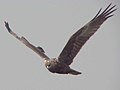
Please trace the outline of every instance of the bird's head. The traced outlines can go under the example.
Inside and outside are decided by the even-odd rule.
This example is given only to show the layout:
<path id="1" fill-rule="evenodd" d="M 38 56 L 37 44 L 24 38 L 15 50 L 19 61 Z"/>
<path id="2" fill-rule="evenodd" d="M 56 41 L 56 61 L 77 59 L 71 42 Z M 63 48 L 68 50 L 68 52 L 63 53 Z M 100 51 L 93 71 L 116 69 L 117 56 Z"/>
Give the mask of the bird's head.
<path id="1" fill-rule="evenodd" d="M 44 61 L 45 65 L 45 66 L 47 69 L 51 69 L 55 67 L 57 63 L 56 64 L 57 59 L 55 58 L 51 58 L 50 60 L 46 60 Z"/>
<path id="2" fill-rule="evenodd" d="M 51 66 L 51 62 L 49 60 L 45 60 L 44 62 L 45 64 L 45 66 L 48 70 Z"/>

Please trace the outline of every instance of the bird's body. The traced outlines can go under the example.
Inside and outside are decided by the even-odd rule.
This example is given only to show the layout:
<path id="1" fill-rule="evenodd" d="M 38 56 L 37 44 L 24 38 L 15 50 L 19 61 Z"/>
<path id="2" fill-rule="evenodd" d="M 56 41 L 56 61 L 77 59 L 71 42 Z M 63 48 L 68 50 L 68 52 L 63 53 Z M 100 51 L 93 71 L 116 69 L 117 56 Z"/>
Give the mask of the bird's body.
<path id="1" fill-rule="evenodd" d="M 52 58 L 49 60 L 45 60 L 45 65 L 48 70 L 53 73 L 66 73 L 67 75 L 69 68 L 70 70 L 70 67 L 64 63 L 59 62 L 56 58 Z"/>
<path id="2" fill-rule="evenodd" d="M 81 74 L 81 72 L 76 71 L 70 68 L 69 65 L 66 64 L 62 62 L 58 62 L 60 61 L 56 58 L 53 58 L 49 60 L 45 60 L 45 66 L 49 71 L 53 73 L 66 74 L 75 74 L 73 75 Z"/>
<path id="3" fill-rule="evenodd" d="M 5 24 L 5 26 L 10 34 L 12 35 L 24 44 L 29 48 L 33 50 L 35 52 L 42 58 L 44 59 L 45 65 L 48 70 L 53 73 L 66 74 L 70 74 L 77 75 L 82 73 L 77 71 L 76 71 L 72 69 L 71 69 L 70 65 L 73 61 L 74 57 L 75 57 L 82 47 L 86 42 L 99 28 L 103 23 L 105 21 L 109 18 L 113 16 L 112 14 L 116 9 L 113 8 L 117 5 L 115 5 L 111 7 L 110 7 L 112 3 L 110 4 L 109 4 L 107 8 L 101 13 L 101 8 L 99 11 L 93 19 L 88 23 L 84 26 L 71 36 L 64 48 L 58 57 L 59 58 L 54 58 L 50 59 L 45 53 L 43 49 L 41 47 L 37 47 L 33 45 L 26 39 L 24 38 L 26 37 L 20 37 L 10 29 L 9 25 L 6 21 Z"/>

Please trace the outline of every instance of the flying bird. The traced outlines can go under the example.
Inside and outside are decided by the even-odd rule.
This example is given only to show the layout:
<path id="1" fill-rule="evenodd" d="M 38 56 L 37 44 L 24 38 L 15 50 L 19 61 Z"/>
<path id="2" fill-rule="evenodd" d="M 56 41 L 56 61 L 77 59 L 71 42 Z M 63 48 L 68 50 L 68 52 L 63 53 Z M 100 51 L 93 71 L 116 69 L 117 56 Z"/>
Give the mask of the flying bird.
<path id="1" fill-rule="evenodd" d="M 23 37 L 19 37 L 15 32 L 13 32 L 9 26 L 8 22 L 5 21 L 5 26 L 9 33 L 15 37 L 17 39 L 35 52 L 44 60 L 45 66 L 49 71 L 53 73 L 64 74 L 68 74 L 77 75 L 82 73 L 80 72 L 75 70 L 70 67 L 70 65 L 73 61 L 74 58 L 78 53 L 82 47 L 86 42 L 100 27 L 103 23 L 105 21 L 109 18 L 113 16 L 113 14 L 112 13 L 117 10 L 115 7 L 117 5 L 111 6 L 112 3 L 110 3 L 107 7 L 106 9 L 101 12 L 102 8 L 100 9 L 94 18 L 80 29 L 72 35 L 65 46 L 60 54 L 57 58 L 50 58 L 46 55 L 44 49 L 43 51 L 42 47 L 37 46 L 39 47 L 37 47 L 30 43 L 26 38 L 22 36 Z"/>

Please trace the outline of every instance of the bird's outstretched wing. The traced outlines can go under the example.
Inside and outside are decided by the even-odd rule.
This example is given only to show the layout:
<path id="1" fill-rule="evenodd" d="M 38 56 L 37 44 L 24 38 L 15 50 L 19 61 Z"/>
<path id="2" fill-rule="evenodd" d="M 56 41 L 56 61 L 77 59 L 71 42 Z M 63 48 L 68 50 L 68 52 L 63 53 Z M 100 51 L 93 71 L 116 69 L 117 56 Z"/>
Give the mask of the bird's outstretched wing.
<path id="1" fill-rule="evenodd" d="M 9 33 L 15 37 L 17 39 L 24 44 L 29 48 L 33 50 L 35 52 L 42 58 L 48 60 L 50 59 L 45 55 L 46 54 L 42 51 L 40 51 L 43 50 L 41 47 L 36 47 L 29 42 L 26 38 L 22 36 L 23 37 L 20 37 L 10 29 L 8 22 L 5 22 L 5 26 Z M 41 48 L 41 50 L 40 49 Z"/>
<path id="2" fill-rule="evenodd" d="M 110 5 L 113 3 L 109 4 L 107 8 L 101 13 L 101 9 L 102 10 L 101 8 L 98 13 L 96 15 L 89 23 L 84 26 L 71 36 L 69 40 L 63 50 L 60 54 L 58 58 L 59 61 L 62 62 L 63 62 L 69 65 L 72 63 L 74 58 L 85 43 L 93 34 L 97 31 L 104 21 L 105 21 L 109 18 L 113 16 L 112 12 L 113 13 L 116 9 L 114 9 L 116 5 L 112 6 Z"/>

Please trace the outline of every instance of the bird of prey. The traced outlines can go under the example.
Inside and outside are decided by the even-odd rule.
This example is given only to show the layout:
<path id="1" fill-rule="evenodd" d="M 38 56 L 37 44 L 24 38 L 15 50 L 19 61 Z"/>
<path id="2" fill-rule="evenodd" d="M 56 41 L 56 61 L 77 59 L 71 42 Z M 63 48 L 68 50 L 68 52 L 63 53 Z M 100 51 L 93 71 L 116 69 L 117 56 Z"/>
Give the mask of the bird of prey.
<path id="1" fill-rule="evenodd" d="M 22 36 L 23 37 L 19 37 L 15 32 L 13 32 L 9 26 L 8 22 L 5 21 L 5 26 L 9 33 L 15 37 L 17 39 L 27 46 L 27 47 L 31 49 L 35 52 L 44 60 L 45 66 L 49 71 L 53 73 L 64 74 L 68 74 L 77 75 L 82 73 L 80 72 L 75 70 L 70 67 L 70 65 L 73 61 L 74 57 L 75 57 L 82 47 L 86 42 L 100 27 L 103 23 L 105 21 L 109 18 L 113 16 L 113 14 L 112 13 L 117 10 L 115 7 L 116 5 L 111 6 L 112 3 L 110 3 L 107 7 L 106 9 L 101 12 L 102 8 L 101 8 L 93 19 L 80 29 L 72 35 L 65 46 L 60 54 L 57 58 L 50 58 L 46 55 L 44 50 L 40 47 L 37 47 L 30 43 L 26 38 Z"/>

